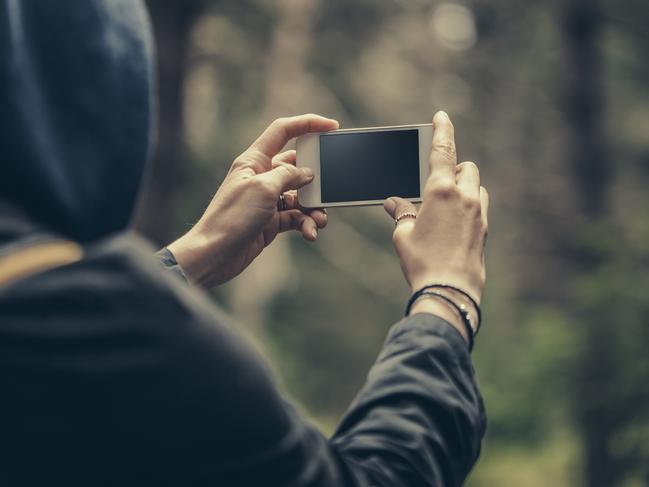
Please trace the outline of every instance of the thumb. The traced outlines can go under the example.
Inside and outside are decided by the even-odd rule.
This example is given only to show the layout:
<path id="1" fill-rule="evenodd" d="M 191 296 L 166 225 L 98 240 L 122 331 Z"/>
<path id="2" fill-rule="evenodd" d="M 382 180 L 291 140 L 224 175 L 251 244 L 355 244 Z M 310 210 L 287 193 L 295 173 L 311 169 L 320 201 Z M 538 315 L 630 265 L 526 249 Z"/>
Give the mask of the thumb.
<path id="1" fill-rule="evenodd" d="M 294 165 L 283 163 L 278 163 L 277 166 L 269 171 L 259 174 L 256 177 L 264 181 L 279 194 L 291 190 L 296 190 L 310 183 L 314 179 L 314 174 L 312 170 L 308 168 L 298 168 Z"/>
<path id="2" fill-rule="evenodd" d="M 399 215 L 403 215 L 405 213 L 417 213 L 415 205 L 411 202 L 399 197 L 389 197 L 384 203 L 384 208 L 387 213 L 395 220 Z"/>

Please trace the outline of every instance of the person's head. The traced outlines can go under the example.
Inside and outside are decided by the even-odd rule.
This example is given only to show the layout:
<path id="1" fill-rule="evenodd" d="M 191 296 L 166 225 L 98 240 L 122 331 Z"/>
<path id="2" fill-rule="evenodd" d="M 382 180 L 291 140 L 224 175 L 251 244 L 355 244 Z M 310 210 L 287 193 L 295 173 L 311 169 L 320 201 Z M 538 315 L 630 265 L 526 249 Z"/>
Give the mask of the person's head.
<path id="1" fill-rule="evenodd" d="M 149 151 L 153 115 L 152 82 L 152 45 L 146 11 L 140 0 L 67 0 L 63 2 L 48 2 L 40 0 L 0 0 L 0 146 L 2 161 L 0 179 L 0 200 L 21 210 L 38 223 L 69 238 L 84 241 L 96 239 L 126 227 L 131 215 Z"/>

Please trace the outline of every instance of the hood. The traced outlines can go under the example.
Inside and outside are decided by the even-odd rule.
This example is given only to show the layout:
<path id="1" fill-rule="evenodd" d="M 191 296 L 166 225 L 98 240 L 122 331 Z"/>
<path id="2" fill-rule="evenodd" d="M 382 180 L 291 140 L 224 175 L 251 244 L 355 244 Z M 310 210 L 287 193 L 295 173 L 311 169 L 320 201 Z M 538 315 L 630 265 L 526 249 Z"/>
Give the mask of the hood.
<path id="1" fill-rule="evenodd" d="M 40 225 L 72 239 L 86 241 L 101 238 L 128 226 L 148 156 L 152 131 L 153 109 L 152 41 L 146 9 L 139 0 L 0 0 L 0 177 L 0 199 L 19 210 Z"/>

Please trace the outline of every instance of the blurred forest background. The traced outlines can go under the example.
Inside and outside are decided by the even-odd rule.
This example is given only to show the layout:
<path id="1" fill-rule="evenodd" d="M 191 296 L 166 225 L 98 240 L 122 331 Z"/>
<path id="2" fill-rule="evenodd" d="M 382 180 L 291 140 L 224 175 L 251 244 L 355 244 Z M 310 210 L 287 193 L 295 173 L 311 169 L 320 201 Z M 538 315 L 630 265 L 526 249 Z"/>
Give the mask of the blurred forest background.
<path id="1" fill-rule="evenodd" d="M 160 127 L 154 172 L 138 215 L 138 227 L 156 242 L 167 243 L 195 222 L 234 159 L 275 117 L 312 111 L 341 120 L 343 127 L 427 123 L 436 109 L 448 110 L 456 126 L 460 159 L 477 161 L 492 199 L 484 325 L 474 355 L 490 421 L 482 458 L 467 484 L 471 486 L 649 486 L 649 156 L 649 4 L 639 0 L 463 0 L 457 3 L 428 0 L 149 0 L 157 37 L 160 81 Z M 324 431 L 330 432 L 362 383 L 390 325 L 400 319 L 408 292 L 391 247 L 392 222 L 380 207 L 329 210 L 330 225 L 313 245 L 294 235 L 282 235 L 243 275 L 214 292 L 214 300 L 231 313 L 269 357 L 285 390 Z"/>

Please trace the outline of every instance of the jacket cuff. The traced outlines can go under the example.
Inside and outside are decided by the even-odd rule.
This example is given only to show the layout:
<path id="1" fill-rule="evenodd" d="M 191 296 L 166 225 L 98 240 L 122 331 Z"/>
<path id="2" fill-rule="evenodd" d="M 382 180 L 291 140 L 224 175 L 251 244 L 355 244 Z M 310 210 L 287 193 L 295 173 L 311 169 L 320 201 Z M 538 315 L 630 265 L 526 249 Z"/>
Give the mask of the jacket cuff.
<path id="1" fill-rule="evenodd" d="M 157 252 L 156 251 L 155 256 L 164 269 L 182 279 L 186 282 L 188 282 L 187 278 L 181 266 L 177 262 L 175 257 L 169 249 L 165 247 Z"/>
<path id="2" fill-rule="evenodd" d="M 404 318 L 393 326 L 388 333 L 386 340 L 386 344 L 393 343 L 408 339 L 416 341 L 416 337 L 423 335 L 433 335 L 443 339 L 456 357 L 461 360 L 468 360 L 470 363 L 470 351 L 466 341 L 459 331 L 451 324 L 447 321 L 435 315 L 428 313 L 417 313 Z"/>

